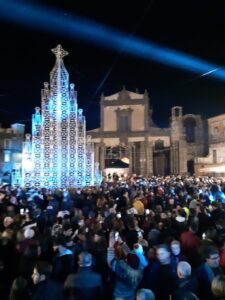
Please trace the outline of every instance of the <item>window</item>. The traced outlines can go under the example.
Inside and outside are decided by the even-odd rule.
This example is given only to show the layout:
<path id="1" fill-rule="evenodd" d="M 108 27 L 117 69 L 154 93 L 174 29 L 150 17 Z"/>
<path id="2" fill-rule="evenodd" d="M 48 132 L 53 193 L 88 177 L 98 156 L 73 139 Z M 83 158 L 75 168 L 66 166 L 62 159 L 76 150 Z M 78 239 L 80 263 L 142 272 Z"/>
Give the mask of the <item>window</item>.
<path id="1" fill-rule="evenodd" d="M 219 127 L 214 127 L 213 134 L 215 135 L 219 135 Z"/>
<path id="2" fill-rule="evenodd" d="M 125 109 L 123 109 L 117 108 L 119 109 L 115 110 L 117 117 L 117 131 L 122 133 L 126 133 L 130 131 L 131 129 L 132 112 L 133 110 L 129 108 Z"/>
<path id="3" fill-rule="evenodd" d="M 195 132 L 196 128 L 196 122 L 194 118 L 188 117 L 190 118 L 185 119 L 183 123 L 184 127 L 185 127 L 186 139 L 187 143 L 194 143 L 196 140 Z"/>
<path id="4" fill-rule="evenodd" d="M 178 107 L 174 109 L 175 117 L 179 117 L 180 113 L 180 107 L 179 109 Z"/>
<path id="5" fill-rule="evenodd" d="M 216 164 L 217 162 L 217 151 L 215 150 L 213 150 L 213 163 Z"/>
<path id="6" fill-rule="evenodd" d="M 4 142 L 4 148 L 6 149 L 10 149 L 11 147 L 11 141 L 9 139 L 5 139 Z"/>
<path id="7" fill-rule="evenodd" d="M 159 150 L 164 148 L 164 141 L 162 140 L 157 140 L 155 143 L 155 150 Z"/>
<path id="8" fill-rule="evenodd" d="M 10 162 L 10 151 L 4 151 L 4 162 Z"/>
<path id="9" fill-rule="evenodd" d="M 119 118 L 119 129 L 121 132 L 125 132 L 129 131 L 129 121 L 128 116 L 124 115 L 120 115 Z"/>

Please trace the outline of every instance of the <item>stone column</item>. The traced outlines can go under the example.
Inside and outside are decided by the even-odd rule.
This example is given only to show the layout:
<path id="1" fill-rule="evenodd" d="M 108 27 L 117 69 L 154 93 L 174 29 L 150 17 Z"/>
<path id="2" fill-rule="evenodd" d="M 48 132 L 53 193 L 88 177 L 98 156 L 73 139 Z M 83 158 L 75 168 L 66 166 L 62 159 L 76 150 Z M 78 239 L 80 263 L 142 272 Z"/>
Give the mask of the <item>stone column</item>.
<path id="1" fill-rule="evenodd" d="M 179 143 L 179 174 L 187 174 L 187 145 L 186 141 L 182 140 Z"/>
<path id="2" fill-rule="evenodd" d="M 100 157 L 99 152 L 100 154 L 100 148 L 99 143 L 94 143 L 94 161 L 100 163 Z"/>
<path id="3" fill-rule="evenodd" d="M 132 159 L 133 171 L 132 169 L 133 173 L 133 174 L 137 174 L 137 158 L 138 160 L 137 155 L 136 143 L 134 141 L 132 148 Z"/>
<path id="4" fill-rule="evenodd" d="M 177 141 L 171 143 L 171 153 L 170 157 L 171 165 L 171 174 L 179 174 L 179 142 Z"/>
<path id="5" fill-rule="evenodd" d="M 132 175 L 133 173 L 133 143 L 129 142 L 131 143 L 128 143 L 129 155 L 129 175 Z"/>
<path id="6" fill-rule="evenodd" d="M 103 144 L 101 144 L 100 147 L 99 151 L 100 149 L 100 168 L 103 172 L 105 168 L 105 145 Z"/>
<path id="7" fill-rule="evenodd" d="M 148 175 L 148 176 L 153 174 L 153 142 L 151 142 L 147 141 L 146 144 L 146 175 Z"/>
<path id="8" fill-rule="evenodd" d="M 139 168 L 141 176 L 142 175 L 146 175 L 146 142 L 144 141 L 142 142 L 140 142 L 140 157 L 139 155 L 140 159 L 139 161 L 140 165 L 140 168 Z"/>

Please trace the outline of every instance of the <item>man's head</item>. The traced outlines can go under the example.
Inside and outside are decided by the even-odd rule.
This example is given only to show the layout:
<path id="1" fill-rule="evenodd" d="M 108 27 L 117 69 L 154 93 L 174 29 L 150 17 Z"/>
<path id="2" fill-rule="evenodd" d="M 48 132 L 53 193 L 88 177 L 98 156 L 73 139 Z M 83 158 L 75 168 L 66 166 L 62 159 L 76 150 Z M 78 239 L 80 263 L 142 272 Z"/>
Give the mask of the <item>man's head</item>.
<path id="1" fill-rule="evenodd" d="M 12 217 L 8 216 L 4 218 L 3 223 L 4 227 L 6 228 L 10 227 L 13 223 L 14 221 Z"/>
<path id="2" fill-rule="evenodd" d="M 215 268 L 219 267 L 219 263 L 220 259 L 218 249 L 212 246 L 210 246 L 205 249 L 205 254 L 206 262 L 211 268 Z"/>
<path id="3" fill-rule="evenodd" d="M 172 254 L 176 256 L 180 254 L 181 251 L 180 246 L 180 242 L 176 240 L 175 240 L 171 242 L 171 250 Z"/>
<path id="4" fill-rule="evenodd" d="M 149 289 L 139 289 L 137 292 L 136 296 L 136 300 L 155 300 L 155 297 L 153 292 Z"/>
<path id="5" fill-rule="evenodd" d="M 52 271 L 52 267 L 48 262 L 44 261 L 39 261 L 35 266 L 33 270 L 32 277 L 32 279 L 35 285 L 36 285 L 40 282 L 46 280 L 50 277 Z"/>
<path id="6" fill-rule="evenodd" d="M 78 262 L 80 267 L 90 267 L 92 264 L 92 255 L 90 253 L 86 252 L 82 252 L 79 254 L 79 258 Z"/>
<path id="7" fill-rule="evenodd" d="M 185 261 L 180 261 L 177 266 L 177 274 L 179 278 L 186 278 L 190 276 L 191 274 L 191 267 L 189 263 Z"/>
<path id="8" fill-rule="evenodd" d="M 166 244 L 162 244 L 158 246 L 157 251 L 157 257 L 160 263 L 163 264 L 168 264 L 170 261 L 170 253 L 169 249 Z"/>

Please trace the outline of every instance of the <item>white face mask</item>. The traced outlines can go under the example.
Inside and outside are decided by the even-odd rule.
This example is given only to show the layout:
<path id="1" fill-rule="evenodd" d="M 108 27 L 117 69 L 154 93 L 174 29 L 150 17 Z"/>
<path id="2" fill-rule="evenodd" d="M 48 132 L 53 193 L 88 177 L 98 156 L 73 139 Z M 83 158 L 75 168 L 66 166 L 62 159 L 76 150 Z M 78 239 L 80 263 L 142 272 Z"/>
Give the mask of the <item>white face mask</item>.
<path id="1" fill-rule="evenodd" d="M 180 245 L 176 244 L 172 244 L 171 246 L 171 250 L 174 256 L 175 255 L 176 256 L 180 254 Z"/>
<path id="2" fill-rule="evenodd" d="M 157 257 L 161 264 L 165 264 L 169 262 L 170 254 L 167 250 L 163 248 L 159 248 L 157 251 Z"/>

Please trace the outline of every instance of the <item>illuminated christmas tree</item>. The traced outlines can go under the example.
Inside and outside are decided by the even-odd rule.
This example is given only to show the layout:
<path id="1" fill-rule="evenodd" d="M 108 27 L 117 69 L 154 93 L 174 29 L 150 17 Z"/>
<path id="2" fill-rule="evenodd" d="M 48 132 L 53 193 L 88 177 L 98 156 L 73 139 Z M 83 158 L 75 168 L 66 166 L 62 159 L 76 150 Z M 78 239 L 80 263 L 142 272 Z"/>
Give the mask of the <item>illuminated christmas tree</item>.
<path id="1" fill-rule="evenodd" d="M 26 140 L 24 143 L 22 161 L 22 186 L 35 186 L 55 188 L 78 187 L 94 185 L 99 182 L 101 176 L 98 170 L 98 163 L 94 164 L 94 156 L 93 147 L 90 136 L 86 136 L 86 123 L 82 108 L 78 110 L 77 99 L 77 93 L 72 82 L 69 86 L 69 75 L 64 65 L 63 58 L 68 54 L 59 44 L 56 48 L 52 50 L 56 57 L 55 65 L 50 73 L 50 85 L 45 81 L 41 96 L 42 97 L 41 108 L 37 107 L 35 113 L 32 117 L 32 137 L 26 134 Z"/>

